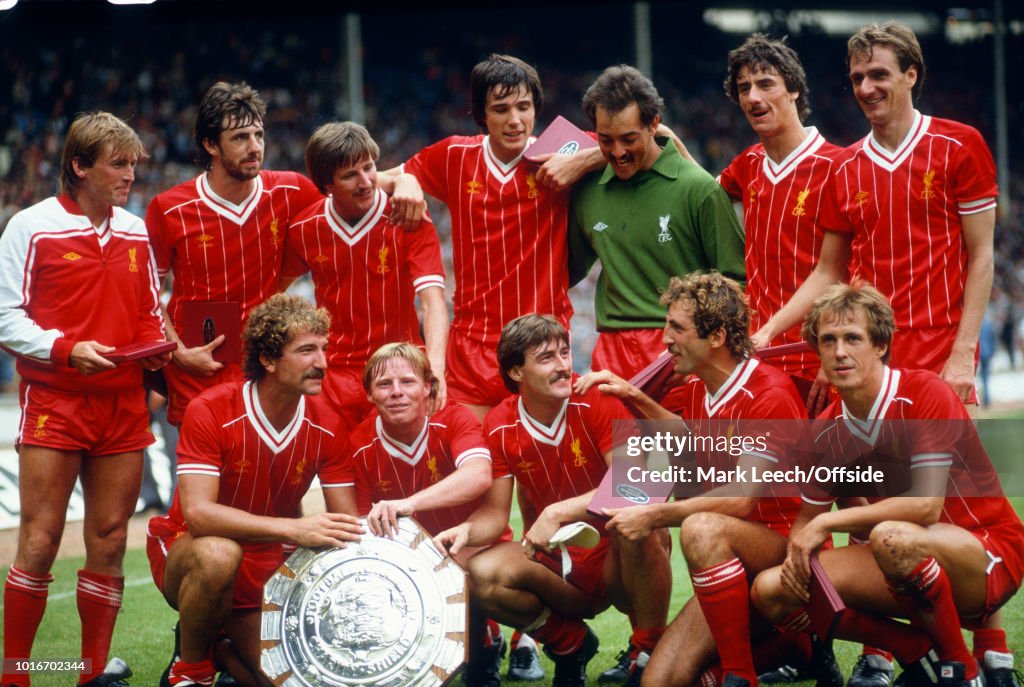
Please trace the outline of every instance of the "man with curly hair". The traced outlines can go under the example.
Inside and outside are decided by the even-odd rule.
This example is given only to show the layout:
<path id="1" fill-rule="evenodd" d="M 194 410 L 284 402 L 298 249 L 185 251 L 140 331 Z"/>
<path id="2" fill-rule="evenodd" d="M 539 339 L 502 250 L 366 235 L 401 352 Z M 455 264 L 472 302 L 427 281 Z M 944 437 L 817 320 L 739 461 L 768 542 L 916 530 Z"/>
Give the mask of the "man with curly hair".
<path id="1" fill-rule="evenodd" d="M 680 526 L 680 542 L 693 584 L 694 596 L 687 602 L 649 656 L 637 656 L 637 666 L 646 665 L 641 684 L 663 687 L 697 684 L 718 655 L 721 664 L 714 666 L 716 684 L 727 685 L 757 684 L 750 642 L 771 628 L 749 612 L 749 586 L 758 572 L 781 562 L 786 556 L 786 538 L 800 505 L 798 498 L 774 493 L 751 481 L 747 485 L 729 484 L 722 488 L 705 483 L 687 497 L 652 505 L 606 510 L 608 530 L 629 541 L 641 541 L 659 528 Z M 806 414 L 800 397 L 788 375 L 752 357 L 748 307 L 739 283 L 713 271 L 672 278 L 660 299 L 668 308 L 662 339 L 672 355 L 676 373 L 691 377 L 658 403 L 627 382 L 605 370 L 582 376 L 575 387 L 579 393 L 593 387 L 626 401 L 649 419 L 685 419 L 694 437 L 763 436 L 763 444 L 744 444 L 740 455 L 698 447 L 694 452 L 695 465 L 750 475 L 779 467 L 789 449 L 786 437 Z"/>
<path id="2" fill-rule="evenodd" d="M 169 604 L 179 612 L 179 647 L 160 685 L 210 685 L 216 671 L 214 660 L 244 685 L 270 685 L 258 671 L 262 586 L 285 559 L 285 546 L 344 546 L 363 532 L 354 516 L 355 505 L 349 488 L 353 480 L 344 460 L 344 438 L 332 431 L 341 421 L 319 396 L 327 367 L 325 354 L 330 317 L 301 298 L 278 293 L 252 311 L 243 334 L 245 380 L 214 386 L 195 399 L 187 408 L 178 445 L 178 485 L 169 514 L 150 520 L 147 548 L 154 580 Z M 299 518 L 295 516 L 314 476 L 319 477 L 328 512 Z M 223 632 L 231 643 L 218 641 Z"/>

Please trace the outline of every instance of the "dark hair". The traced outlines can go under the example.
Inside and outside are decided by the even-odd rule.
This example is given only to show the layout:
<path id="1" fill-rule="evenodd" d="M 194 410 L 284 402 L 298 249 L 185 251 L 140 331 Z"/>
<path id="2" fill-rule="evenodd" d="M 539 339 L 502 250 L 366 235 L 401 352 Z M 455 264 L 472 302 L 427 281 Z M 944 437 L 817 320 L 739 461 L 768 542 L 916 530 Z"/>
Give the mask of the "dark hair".
<path id="1" fill-rule="evenodd" d="M 370 135 L 366 128 L 353 122 L 332 122 L 320 126 L 313 132 L 306 146 L 305 155 L 306 166 L 310 177 L 321 193 L 327 193 L 326 187 L 333 182 L 334 172 L 339 168 L 352 166 L 366 160 L 376 161 L 380 154 L 379 146 Z"/>
<path id="2" fill-rule="evenodd" d="M 539 115 L 543 105 L 543 89 L 536 69 L 522 60 L 509 55 L 491 54 L 488 59 L 475 65 L 471 73 L 470 81 L 471 99 L 471 112 L 479 127 L 486 128 L 486 108 L 488 95 L 492 92 L 495 98 L 504 98 L 523 86 L 531 93 L 535 111 Z"/>
<path id="3" fill-rule="evenodd" d="M 611 114 L 617 114 L 634 103 L 638 104 L 641 124 L 650 126 L 664 107 L 664 103 L 653 83 L 637 69 L 628 65 L 610 66 L 593 82 L 584 94 L 582 106 L 586 114 L 592 123 L 596 124 L 596 112 L 599 107 Z"/>
<path id="4" fill-rule="evenodd" d="M 742 290 L 737 282 L 717 272 L 694 272 L 684 278 L 672 277 L 667 288 L 660 297 L 660 302 L 668 307 L 679 301 L 693 310 L 692 317 L 698 336 L 704 340 L 718 330 L 724 330 L 726 347 L 735 358 L 742 359 L 752 354 L 754 349 L 749 334 L 750 311 Z"/>
<path id="5" fill-rule="evenodd" d="M 869 284 L 859 279 L 850 284 L 836 284 L 829 288 L 824 295 L 815 300 L 802 326 L 801 336 L 817 350 L 819 339 L 819 329 L 823 320 L 849 321 L 853 318 L 855 309 L 860 308 L 865 314 L 867 322 L 867 332 L 874 346 L 886 346 L 886 351 L 882 358 L 882 363 L 888 363 L 890 356 L 892 339 L 896 329 L 893 311 L 889 302 L 879 291 Z"/>
<path id="6" fill-rule="evenodd" d="M 789 93 L 799 93 L 796 102 L 797 113 L 802 123 L 811 113 L 808 97 L 809 91 L 805 72 L 797 53 L 782 39 L 772 39 L 762 33 L 754 33 L 744 41 L 742 45 L 728 53 L 728 73 L 723 85 L 726 94 L 734 102 L 739 103 L 737 79 L 742 68 L 747 67 L 751 74 L 755 71 L 776 73 L 781 76 Z"/>
<path id="7" fill-rule="evenodd" d="M 528 314 L 514 319 L 505 325 L 501 333 L 497 349 L 497 356 L 501 375 L 506 388 L 513 393 L 518 393 L 518 383 L 509 376 L 509 371 L 514 367 L 523 365 L 529 350 L 551 341 L 569 345 L 569 335 L 565 328 L 552 315 Z"/>
<path id="8" fill-rule="evenodd" d="M 848 40 L 847 68 L 855 57 L 862 56 L 870 61 L 874 46 L 882 45 L 891 49 L 897 59 L 900 70 L 905 73 L 911 66 L 916 67 L 917 79 L 911 93 L 915 100 L 919 98 L 925 81 L 926 69 L 922 50 L 914 31 L 905 25 L 890 21 L 883 24 L 872 24 L 859 28 Z"/>
<path id="9" fill-rule="evenodd" d="M 61 175 L 59 181 L 59 191 L 73 194 L 81 180 L 74 168 L 74 163 L 77 159 L 80 168 L 91 168 L 102 155 L 108 143 L 112 154 L 120 153 L 135 157 L 137 161 L 145 159 L 147 155 L 144 145 L 135 131 L 122 120 L 109 112 L 94 112 L 78 115 L 74 120 L 66 133 L 61 163 Z"/>
<path id="10" fill-rule="evenodd" d="M 257 91 L 244 82 L 233 84 L 221 81 L 212 85 L 206 92 L 199 103 L 194 132 L 194 138 L 197 149 L 197 163 L 205 169 L 210 169 L 212 162 L 212 158 L 205 148 L 204 142 L 209 141 L 215 144 L 219 142 L 220 135 L 224 130 L 249 126 L 263 123 L 267 107 Z"/>
<path id="11" fill-rule="evenodd" d="M 246 378 L 255 381 L 261 379 L 266 375 L 266 370 L 261 360 L 261 356 L 271 360 L 277 360 L 281 358 L 287 345 L 297 336 L 307 332 L 319 335 L 328 335 L 330 328 L 330 316 L 325 308 L 318 308 L 303 298 L 279 292 L 251 310 L 242 335 L 245 352 L 243 366 Z"/>

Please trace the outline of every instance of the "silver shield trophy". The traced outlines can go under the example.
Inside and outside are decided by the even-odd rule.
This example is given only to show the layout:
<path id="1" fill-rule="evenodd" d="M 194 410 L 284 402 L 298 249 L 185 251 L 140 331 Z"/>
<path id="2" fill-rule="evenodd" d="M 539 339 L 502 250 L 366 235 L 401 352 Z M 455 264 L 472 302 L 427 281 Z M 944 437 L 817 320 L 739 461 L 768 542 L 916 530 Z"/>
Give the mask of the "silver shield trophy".
<path id="1" fill-rule="evenodd" d="M 264 587 L 261 638 L 261 669 L 278 687 L 432 687 L 446 684 L 466 660 L 467 600 L 465 571 L 433 544 L 430 535 L 411 518 L 402 516 L 395 539 L 365 535 L 360 543 L 319 552 L 300 547 L 278 570 Z"/>

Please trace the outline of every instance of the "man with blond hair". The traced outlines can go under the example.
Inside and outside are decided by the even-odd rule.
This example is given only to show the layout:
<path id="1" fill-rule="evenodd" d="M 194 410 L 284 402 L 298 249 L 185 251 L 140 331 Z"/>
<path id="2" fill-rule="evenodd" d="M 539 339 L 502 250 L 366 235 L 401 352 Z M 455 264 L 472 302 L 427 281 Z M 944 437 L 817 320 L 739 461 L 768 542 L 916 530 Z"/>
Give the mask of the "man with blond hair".
<path id="1" fill-rule="evenodd" d="M 13 216 L 0 239 L 0 344 L 17 355 L 22 415 L 15 443 L 19 453 L 20 519 L 17 553 L 4 586 L 4 685 L 29 686 L 28 672 L 13 672 L 18 660 L 28 660 L 46 605 L 51 569 L 63 532 L 69 499 L 77 479 L 81 478 L 85 505 L 85 566 L 78 572 L 77 599 L 82 632 L 80 684 L 117 687 L 132 673 L 121 659 L 107 660 L 124 586 L 123 566 L 128 520 L 133 513 L 140 490 L 144 448 L 153 442 L 142 381 L 142 369 L 159 370 L 171 356 L 166 353 L 119 365 L 104 357 L 122 346 L 165 339 L 146 229 L 141 219 L 123 210 L 133 184 L 136 164 L 147 156 L 140 138 L 126 123 L 109 113 L 99 112 L 78 116 L 67 131 L 61 165 L 60 193 Z"/>

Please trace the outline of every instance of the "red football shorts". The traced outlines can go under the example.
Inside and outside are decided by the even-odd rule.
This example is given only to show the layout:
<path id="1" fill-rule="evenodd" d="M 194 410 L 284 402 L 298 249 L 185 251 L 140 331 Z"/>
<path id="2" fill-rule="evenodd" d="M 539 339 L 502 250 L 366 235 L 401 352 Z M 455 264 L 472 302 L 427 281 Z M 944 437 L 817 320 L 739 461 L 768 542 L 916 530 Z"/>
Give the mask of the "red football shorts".
<path id="1" fill-rule="evenodd" d="M 279 542 L 265 544 L 243 544 L 243 559 L 235 579 L 233 602 L 233 609 L 261 608 L 263 587 L 286 558 L 282 546 Z M 175 543 L 185 532 L 166 516 L 156 516 L 150 520 L 147 532 L 147 551 L 152 575 L 157 587 L 162 591 L 168 554 Z"/>
<path id="2" fill-rule="evenodd" d="M 604 576 L 604 565 L 609 551 L 610 541 L 609 536 L 603 536 L 596 547 L 589 549 L 571 546 L 567 546 L 566 550 L 572 562 L 572 568 L 566 580 L 578 588 L 590 599 L 596 602 L 604 602 L 606 595 L 606 588 Z M 561 551 L 556 548 L 553 553 L 555 560 L 561 560 Z"/>
<path id="3" fill-rule="evenodd" d="M 666 349 L 663 339 L 663 329 L 639 329 L 605 330 L 600 332 L 592 354 L 591 370 L 609 370 L 624 379 L 629 379 L 645 368 Z"/>
<path id="4" fill-rule="evenodd" d="M 964 623 L 967 627 L 982 627 L 985 621 L 1009 600 L 1019 589 L 1024 573 L 1024 535 L 1014 526 L 998 526 L 988 529 L 986 533 L 971 531 L 985 549 L 989 561 L 986 573 L 986 606 L 982 618 L 971 619 Z"/>
<path id="5" fill-rule="evenodd" d="M 362 385 L 362 370 L 355 368 L 330 368 L 322 384 L 322 393 L 332 409 L 342 418 L 348 430 L 355 428 L 359 423 L 369 415 L 374 406 L 367 400 L 367 394 Z"/>
<path id="6" fill-rule="evenodd" d="M 468 339 L 456 332 L 452 332 L 449 338 L 446 355 L 446 377 L 448 401 L 468 405 L 495 406 L 512 393 L 505 386 L 500 374 L 496 353 L 496 346 L 485 345 Z"/>
<path id="7" fill-rule="evenodd" d="M 72 393 L 22 381 L 20 388 L 21 421 L 15 443 L 51 448 L 63 451 L 81 451 L 90 456 L 99 456 L 141 451 L 154 442 L 145 397 L 145 391 L 141 386 L 124 391 L 94 394 Z"/>
<path id="8" fill-rule="evenodd" d="M 893 338 L 889 366 L 893 368 L 926 369 L 941 375 L 944 366 L 951 352 L 956 337 L 957 326 L 950 327 L 920 328 L 896 331 Z M 976 389 L 973 389 L 968 403 L 977 405 L 978 401 Z M 978 356 L 976 351 L 975 364 L 976 369 Z"/>

